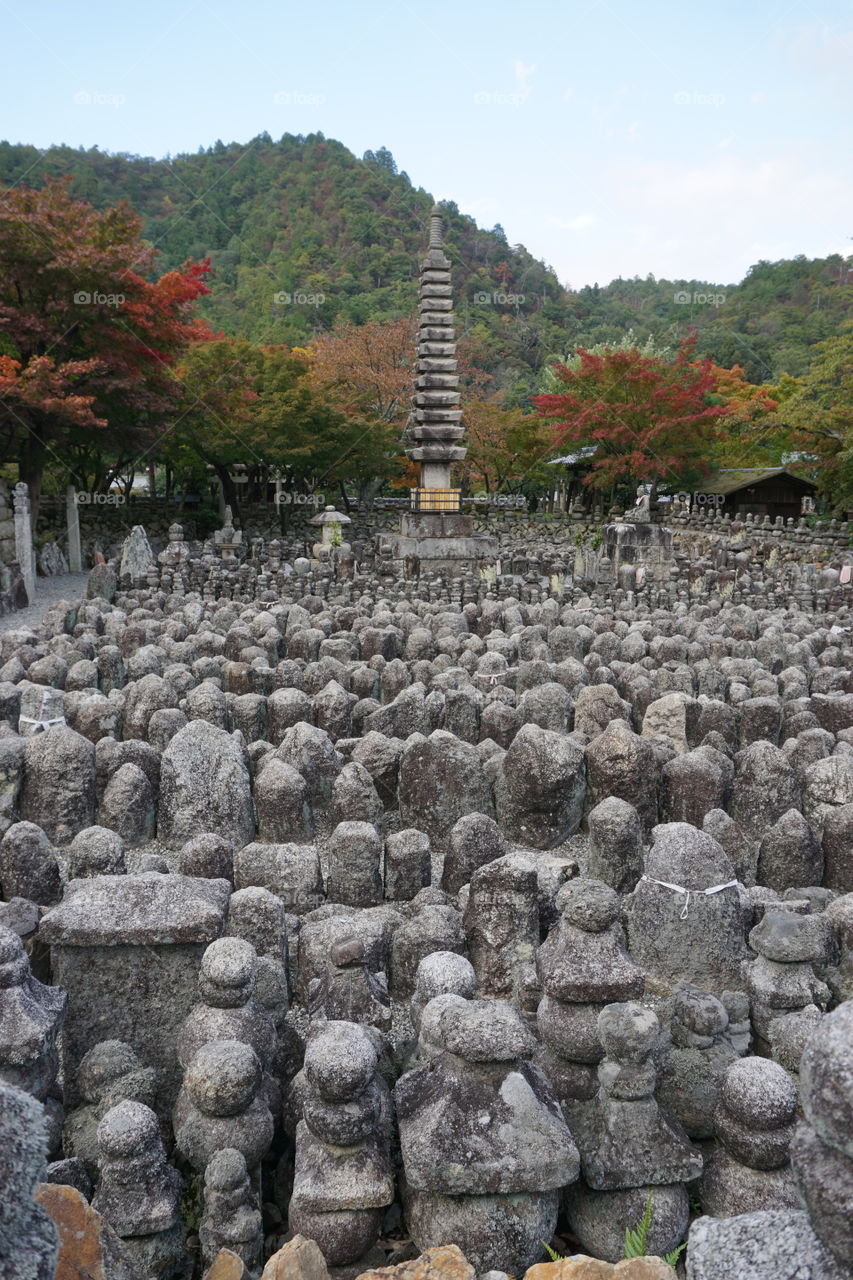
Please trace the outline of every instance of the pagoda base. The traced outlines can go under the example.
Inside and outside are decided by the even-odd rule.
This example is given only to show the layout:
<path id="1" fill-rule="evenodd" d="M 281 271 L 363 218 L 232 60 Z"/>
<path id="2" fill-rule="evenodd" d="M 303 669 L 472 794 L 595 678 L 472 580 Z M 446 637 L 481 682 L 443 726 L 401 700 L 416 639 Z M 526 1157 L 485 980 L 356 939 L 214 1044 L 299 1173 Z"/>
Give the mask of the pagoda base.
<path id="1" fill-rule="evenodd" d="M 400 533 L 382 533 L 376 539 L 377 557 L 404 563 L 406 577 L 415 578 L 437 575 L 458 578 L 495 563 L 499 555 L 498 540 L 490 536 L 475 534 L 473 516 L 457 513 L 423 513 L 409 512 L 402 516 Z"/>

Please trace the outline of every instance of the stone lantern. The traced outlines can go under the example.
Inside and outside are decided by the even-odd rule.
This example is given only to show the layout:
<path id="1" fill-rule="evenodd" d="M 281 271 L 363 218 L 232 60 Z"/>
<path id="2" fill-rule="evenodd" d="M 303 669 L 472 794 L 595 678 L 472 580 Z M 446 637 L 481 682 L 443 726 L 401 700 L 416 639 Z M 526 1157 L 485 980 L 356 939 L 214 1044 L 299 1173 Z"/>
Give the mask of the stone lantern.
<path id="1" fill-rule="evenodd" d="M 312 518 L 309 523 L 319 526 L 321 531 L 320 541 L 313 544 L 312 550 L 314 558 L 319 561 L 328 561 L 334 553 L 349 553 L 351 549 L 350 544 L 343 539 L 344 526 L 353 523 L 348 515 L 338 512 L 333 505 L 327 505 L 323 511 Z"/>

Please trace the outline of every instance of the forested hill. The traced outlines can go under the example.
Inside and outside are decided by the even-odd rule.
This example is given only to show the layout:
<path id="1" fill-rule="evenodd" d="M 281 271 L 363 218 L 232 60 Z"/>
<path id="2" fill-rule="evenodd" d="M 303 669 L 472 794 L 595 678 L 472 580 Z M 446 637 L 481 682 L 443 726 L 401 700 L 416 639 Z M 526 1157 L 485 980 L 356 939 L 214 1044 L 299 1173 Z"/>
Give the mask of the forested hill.
<path id="1" fill-rule="evenodd" d="M 408 314 L 415 306 L 418 260 L 424 248 L 432 196 L 412 183 L 384 148 L 358 159 L 340 143 L 317 134 L 272 139 L 264 133 L 246 145 L 219 142 L 204 151 L 160 160 L 65 147 L 44 150 L 0 141 L 0 185 L 40 185 L 46 174 L 71 176 L 72 192 L 101 208 L 125 199 L 143 216 L 144 234 L 161 251 L 161 272 L 190 258 L 211 257 L 211 292 L 199 309 L 224 332 L 261 341 L 300 344 L 341 316 L 357 321 Z M 528 392 L 548 356 L 604 341 L 617 341 L 631 328 L 637 337 L 675 343 L 692 325 L 699 330 L 699 351 L 728 366 L 739 362 L 753 381 L 771 381 L 783 372 L 799 376 L 808 368 L 812 347 L 853 317 L 853 265 L 839 257 L 758 263 L 739 285 L 633 278 L 571 291 L 521 245 L 510 245 L 500 225 L 486 231 L 448 202 L 447 249 L 453 261 L 459 330 L 473 336 L 498 385 Z"/>

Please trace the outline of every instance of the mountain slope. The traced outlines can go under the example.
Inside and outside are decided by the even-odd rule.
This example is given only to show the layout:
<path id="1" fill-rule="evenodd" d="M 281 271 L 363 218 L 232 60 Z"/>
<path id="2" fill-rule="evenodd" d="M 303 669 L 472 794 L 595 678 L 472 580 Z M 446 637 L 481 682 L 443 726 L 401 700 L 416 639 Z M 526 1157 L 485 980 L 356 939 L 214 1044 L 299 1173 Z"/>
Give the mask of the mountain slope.
<path id="1" fill-rule="evenodd" d="M 42 183 L 46 174 L 70 176 L 73 192 L 101 208 L 125 199 L 142 215 L 145 236 L 160 249 L 159 270 L 166 270 L 191 257 L 211 257 L 211 293 L 199 308 L 221 330 L 262 342 L 302 343 L 340 316 L 355 321 L 409 314 L 415 307 L 418 260 L 424 250 L 431 195 L 413 185 L 384 148 L 359 160 L 342 144 L 318 134 L 282 137 L 277 143 L 263 133 L 246 145 L 218 143 L 197 153 L 158 160 L 61 146 L 42 151 L 23 144 L 0 143 L 0 185 Z M 563 288 L 552 270 L 520 245 L 509 245 L 500 226 L 488 231 L 447 203 L 447 243 L 453 266 L 459 331 L 472 337 L 497 386 L 515 388 L 519 400 L 526 396 L 546 358 L 594 342 L 618 340 L 631 327 L 640 341 L 649 335 L 675 343 L 694 325 L 699 333 L 699 351 L 724 364 L 740 363 L 753 381 L 771 380 L 784 371 L 797 375 L 807 369 L 812 346 L 853 316 L 853 275 L 840 257 L 757 264 L 740 285 L 724 286 L 702 281 L 619 280 L 571 292 Z"/>

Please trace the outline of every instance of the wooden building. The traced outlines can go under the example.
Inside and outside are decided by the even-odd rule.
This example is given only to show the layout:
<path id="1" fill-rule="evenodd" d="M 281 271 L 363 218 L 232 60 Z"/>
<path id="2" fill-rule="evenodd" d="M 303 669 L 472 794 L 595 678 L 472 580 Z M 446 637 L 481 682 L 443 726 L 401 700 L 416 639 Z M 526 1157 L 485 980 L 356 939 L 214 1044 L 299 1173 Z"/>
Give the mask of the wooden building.
<path id="1" fill-rule="evenodd" d="M 702 494 L 723 495 L 724 503 L 718 508 L 734 517 L 741 518 L 750 513 L 761 518 L 767 515 L 772 519 L 778 517 L 799 519 L 801 515 L 814 510 L 814 500 L 817 489 L 816 483 L 793 474 L 785 468 L 738 468 L 721 470 L 714 479 L 702 484 L 701 489 Z"/>

